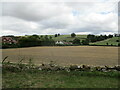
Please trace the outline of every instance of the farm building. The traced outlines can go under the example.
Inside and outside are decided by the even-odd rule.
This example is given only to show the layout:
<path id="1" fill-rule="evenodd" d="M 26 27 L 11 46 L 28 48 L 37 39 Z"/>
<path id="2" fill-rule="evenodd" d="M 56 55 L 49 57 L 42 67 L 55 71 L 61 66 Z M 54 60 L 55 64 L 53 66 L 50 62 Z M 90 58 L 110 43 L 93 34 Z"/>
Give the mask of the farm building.
<path id="1" fill-rule="evenodd" d="M 63 44 L 65 43 L 61 41 L 57 41 L 57 42 L 54 43 L 56 44 Z"/>
<path id="2" fill-rule="evenodd" d="M 73 43 L 69 42 L 58 41 L 54 44 L 71 44 Z"/>
<path id="3" fill-rule="evenodd" d="M 64 42 L 64 44 L 69 44 L 69 45 L 73 43 L 69 42 Z"/>
<path id="4" fill-rule="evenodd" d="M 19 42 L 11 37 L 1 37 L 2 39 L 2 43 L 5 44 L 17 44 Z"/>

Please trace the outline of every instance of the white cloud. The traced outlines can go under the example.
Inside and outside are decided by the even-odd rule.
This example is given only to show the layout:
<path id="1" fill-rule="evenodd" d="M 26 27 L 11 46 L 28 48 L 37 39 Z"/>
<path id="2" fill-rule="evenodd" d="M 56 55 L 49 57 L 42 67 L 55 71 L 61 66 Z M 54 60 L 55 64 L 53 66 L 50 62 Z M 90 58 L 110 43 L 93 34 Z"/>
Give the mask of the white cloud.
<path id="1" fill-rule="evenodd" d="M 99 2 L 74 2 L 50 2 L 44 3 L 45 2 L 40 3 L 26 2 L 19 3 L 17 2 L 8 2 L 2 3 L 3 8 L 2 6 L 1 10 L 3 11 L 3 16 L 1 16 L 3 20 L 3 22 L 1 26 L 3 26 L 4 31 L 1 29 L 0 31 L 3 31 L 2 35 L 14 34 L 15 35 L 35 34 L 56 34 L 54 33 L 68 34 L 74 32 L 80 34 L 78 33 L 85 34 L 91 33 L 95 34 L 99 34 L 108 32 L 109 33 L 116 33 L 118 29 L 118 25 L 117 8 L 117 2 L 111 2 L 111 0 L 105 1 L 98 0 Z"/>

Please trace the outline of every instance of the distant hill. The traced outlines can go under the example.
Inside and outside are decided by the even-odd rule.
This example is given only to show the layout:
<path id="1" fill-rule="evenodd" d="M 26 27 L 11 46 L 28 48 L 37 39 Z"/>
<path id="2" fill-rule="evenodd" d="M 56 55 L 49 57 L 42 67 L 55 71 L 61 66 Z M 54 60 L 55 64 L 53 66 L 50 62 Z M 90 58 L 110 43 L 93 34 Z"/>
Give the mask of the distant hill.
<path id="1" fill-rule="evenodd" d="M 55 35 L 48 35 L 48 37 L 52 36 L 52 39 L 55 41 L 64 41 L 68 42 L 72 41 L 76 38 L 80 39 L 80 41 L 81 41 L 87 38 L 87 35 L 75 35 L 77 36 L 73 38 L 73 37 L 70 36 L 72 35 L 62 35 L 55 37 Z M 93 43 L 88 43 L 91 45 L 107 45 L 108 42 L 108 45 L 118 46 L 118 43 L 120 43 L 120 37 L 112 37 L 114 38 L 110 38 L 102 41 L 98 41 Z M 42 36 L 46 36 L 44 35 L 42 35 Z M 119 40 L 119 42 L 116 41 Z M 26 35 L 25 37 L 27 37 Z M 40 36 L 41 36 L 41 35 L 40 35 Z"/>
<path id="2" fill-rule="evenodd" d="M 76 37 L 74 38 L 70 36 L 72 35 L 61 35 L 57 37 L 54 37 L 54 35 L 52 36 L 55 41 L 62 41 L 66 40 L 67 41 L 71 41 L 76 38 L 80 38 L 78 39 L 82 40 L 87 38 L 87 35 L 76 35 Z"/>
<path id="3" fill-rule="evenodd" d="M 55 37 L 55 35 L 47 35 L 49 38 L 51 36 L 54 41 L 64 41 L 65 40 L 69 42 L 69 41 L 73 41 L 76 37 L 77 38 L 81 40 L 88 38 L 87 37 L 87 35 L 75 35 L 77 36 L 73 38 L 73 37 L 70 36 L 72 35 L 62 35 Z M 25 35 L 27 36 L 21 36 L 23 37 L 27 37 L 32 35 Z M 38 35 L 41 36 L 46 36 L 44 35 Z"/>
<path id="4" fill-rule="evenodd" d="M 108 45 L 112 45 L 110 44 L 117 46 L 118 44 L 119 43 L 120 43 L 120 37 L 112 37 L 114 38 L 105 39 L 107 40 L 99 41 L 94 43 L 90 43 L 90 45 L 107 45 L 108 42 Z M 119 40 L 119 42 L 118 42 L 115 40 Z"/>

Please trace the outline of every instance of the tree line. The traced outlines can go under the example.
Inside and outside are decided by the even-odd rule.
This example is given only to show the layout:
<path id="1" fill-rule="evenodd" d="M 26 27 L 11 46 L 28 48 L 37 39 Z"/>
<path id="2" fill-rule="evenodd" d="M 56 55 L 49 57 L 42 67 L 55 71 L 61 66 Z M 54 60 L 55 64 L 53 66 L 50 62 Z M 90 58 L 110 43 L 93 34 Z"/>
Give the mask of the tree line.
<path id="1" fill-rule="evenodd" d="M 54 40 L 53 39 L 54 36 L 55 38 L 59 36 L 60 36 L 60 34 L 56 34 L 52 36 L 44 35 L 40 35 L 42 36 L 37 35 L 33 34 L 35 35 L 28 36 L 28 35 L 22 37 L 8 36 L 5 37 L 11 37 L 15 39 L 16 40 L 18 40 L 18 44 L 11 44 L 5 43 L 7 44 L 2 44 L 2 48 L 6 48 L 9 47 L 7 48 L 12 47 L 25 47 L 40 46 L 55 46 L 56 45 Z M 71 33 L 71 38 L 73 38 L 73 40 L 69 42 L 72 42 L 72 45 L 89 45 L 89 43 L 91 43 L 104 40 L 110 38 L 115 37 L 117 36 L 109 35 L 95 35 L 91 34 L 87 35 L 87 38 L 81 39 L 79 39 L 75 33 Z M 65 41 L 63 40 L 65 43 L 66 41 L 65 39 Z"/>
<path id="2" fill-rule="evenodd" d="M 51 36 L 46 35 L 44 36 L 33 35 L 31 36 L 23 37 L 19 39 L 19 46 L 22 47 L 28 47 L 31 46 L 29 47 L 34 46 L 54 46 L 55 45 L 55 41 L 53 40 Z"/>
<path id="3" fill-rule="evenodd" d="M 96 35 L 98 36 L 91 34 L 87 35 L 87 38 L 83 40 L 81 40 L 78 38 L 76 38 L 76 35 L 77 34 L 73 33 L 72 32 L 71 37 L 75 38 L 73 41 L 73 44 L 84 45 L 89 45 L 90 41 L 91 43 L 95 42 L 100 41 L 110 38 L 111 38 L 113 37 L 114 36 L 109 34 L 108 36 L 106 35 Z"/>
<path id="4" fill-rule="evenodd" d="M 2 48 L 6 48 L 17 47 L 27 47 L 40 46 L 54 46 L 55 44 L 55 42 L 52 38 L 52 36 L 47 36 L 49 35 L 41 36 L 43 35 L 39 36 L 37 35 L 34 35 L 30 36 L 26 36 L 17 38 L 18 42 L 17 44 L 12 43 L 14 44 L 5 43 L 5 45 L 3 42 L 2 47 Z M 12 37 L 14 39 L 17 37 L 11 36 L 9 37 Z"/>

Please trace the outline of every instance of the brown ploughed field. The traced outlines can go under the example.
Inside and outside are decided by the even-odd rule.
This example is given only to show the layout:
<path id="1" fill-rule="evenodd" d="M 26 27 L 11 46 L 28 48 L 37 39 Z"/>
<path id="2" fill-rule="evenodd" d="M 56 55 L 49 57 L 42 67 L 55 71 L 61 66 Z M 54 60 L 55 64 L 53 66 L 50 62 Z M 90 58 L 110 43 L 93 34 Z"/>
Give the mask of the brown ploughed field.
<path id="1" fill-rule="evenodd" d="M 3 58 L 7 56 L 9 57 L 5 60 L 7 61 L 14 62 L 18 62 L 22 59 L 23 59 L 23 63 L 28 63 L 29 59 L 31 59 L 34 64 L 49 63 L 51 61 L 55 61 L 57 64 L 62 65 L 79 64 L 77 65 L 81 64 L 92 65 L 110 65 L 110 66 L 114 65 L 118 65 L 118 48 L 120 47 L 115 47 L 99 46 L 58 46 L 54 47 L 36 47 L 22 48 L 6 49 L 4 49 L 2 50 Z"/>

